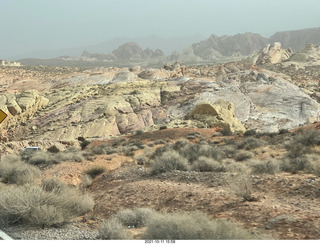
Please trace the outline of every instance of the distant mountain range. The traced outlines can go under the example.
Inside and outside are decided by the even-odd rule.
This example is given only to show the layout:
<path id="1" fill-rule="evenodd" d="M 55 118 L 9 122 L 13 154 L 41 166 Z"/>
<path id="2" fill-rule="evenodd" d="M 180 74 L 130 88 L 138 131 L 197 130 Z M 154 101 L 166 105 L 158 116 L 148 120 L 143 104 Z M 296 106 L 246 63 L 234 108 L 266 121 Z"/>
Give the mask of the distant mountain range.
<path id="1" fill-rule="evenodd" d="M 259 34 L 249 32 L 232 36 L 226 35 L 220 37 L 213 34 L 207 40 L 199 40 L 201 36 L 191 36 L 187 38 L 175 38 L 165 39 L 155 36 L 151 36 L 147 38 L 138 38 L 132 41 L 126 38 L 113 39 L 107 42 L 91 46 L 81 48 L 59 50 L 62 54 L 60 59 L 66 61 L 101 61 L 110 63 L 115 62 L 122 62 L 126 61 L 131 62 L 146 60 L 155 60 L 160 61 L 152 63 L 161 63 L 171 61 L 178 61 L 187 63 L 206 62 L 214 62 L 225 61 L 228 59 L 239 59 L 257 53 L 268 45 L 276 42 L 280 42 L 283 48 L 291 48 L 294 53 L 311 43 L 320 46 L 320 28 L 305 29 L 290 31 L 277 32 L 269 38 L 265 38 Z M 77 56 L 72 54 L 77 52 Z"/>

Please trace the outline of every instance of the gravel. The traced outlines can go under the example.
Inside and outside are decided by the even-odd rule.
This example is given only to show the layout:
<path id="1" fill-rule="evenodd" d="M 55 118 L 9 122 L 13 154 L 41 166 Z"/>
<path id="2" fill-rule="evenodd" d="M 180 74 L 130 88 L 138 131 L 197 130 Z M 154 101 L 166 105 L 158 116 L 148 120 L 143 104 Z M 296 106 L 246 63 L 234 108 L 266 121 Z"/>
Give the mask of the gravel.
<path id="1" fill-rule="evenodd" d="M 3 231 L 12 238 L 16 240 L 95 240 L 99 239 L 97 230 L 89 230 L 78 226 L 74 223 L 59 228 L 47 228 L 41 229 L 22 226 L 15 226 L 4 228 L 3 227 Z"/>

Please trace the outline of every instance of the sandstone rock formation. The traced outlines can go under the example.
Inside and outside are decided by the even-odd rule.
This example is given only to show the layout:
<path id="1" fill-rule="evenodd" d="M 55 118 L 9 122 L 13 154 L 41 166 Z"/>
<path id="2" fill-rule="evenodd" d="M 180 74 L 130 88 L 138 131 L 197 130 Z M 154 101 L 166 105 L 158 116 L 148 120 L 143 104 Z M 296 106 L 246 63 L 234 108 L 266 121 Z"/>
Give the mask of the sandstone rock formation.
<path id="1" fill-rule="evenodd" d="M 186 119 L 192 119 L 197 120 L 212 128 L 218 127 L 230 130 L 232 132 L 245 132 L 245 128 L 237 119 L 234 114 L 234 106 L 232 103 L 222 100 L 217 100 L 215 103 L 211 104 L 209 102 L 205 102 L 199 103 L 187 114 Z"/>
<path id="2" fill-rule="evenodd" d="M 269 45 L 261 51 L 258 55 L 257 59 L 256 64 L 261 64 L 272 63 L 270 64 L 280 63 L 287 60 L 291 57 L 292 53 L 291 49 L 290 48 L 286 49 L 282 49 L 281 47 L 281 43 L 277 42 L 276 41 L 273 45 Z"/>

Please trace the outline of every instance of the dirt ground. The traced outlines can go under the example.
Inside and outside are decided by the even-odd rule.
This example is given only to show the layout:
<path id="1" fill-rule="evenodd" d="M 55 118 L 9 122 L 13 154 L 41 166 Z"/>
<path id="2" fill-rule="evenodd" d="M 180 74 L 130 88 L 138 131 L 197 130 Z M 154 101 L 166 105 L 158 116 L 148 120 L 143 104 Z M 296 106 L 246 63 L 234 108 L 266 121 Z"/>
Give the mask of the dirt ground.
<path id="1" fill-rule="evenodd" d="M 87 161 L 79 163 L 64 162 L 44 170 L 43 177 L 56 177 L 72 185 L 80 184 L 85 170 L 95 166 L 105 167 L 108 171 L 95 179 L 87 190 L 92 194 L 95 200 L 94 210 L 85 217 L 83 223 L 89 226 L 97 226 L 100 222 L 119 210 L 128 208 L 145 207 L 161 212 L 180 212 L 201 211 L 207 213 L 210 218 L 225 218 L 233 221 L 244 228 L 255 232 L 268 235 L 274 239 L 320 239 L 320 179 L 314 175 L 301 173 L 292 174 L 288 173 L 278 173 L 274 175 L 256 175 L 253 179 L 253 201 L 244 201 L 231 192 L 225 185 L 225 173 L 203 172 L 189 172 L 175 171 L 154 176 L 149 175 L 147 167 L 136 165 L 132 157 L 124 156 L 120 154 L 99 155 L 92 161 Z M 128 136 L 127 139 L 139 139 L 146 143 L 161 139 L 167 139 L 174 141 L 196 131 L 200 131 L 201 137 L 222 143 L 224 137 L 212 137 L 214 130 L 202 129 L 196 129 L 169 129 Z M 133 233 L 137 239 L 144 230 L 134 229 Z M 96 141 L 91 145 L 97 145 L 108 142 Z M 138 150 L 135 155 L 141 154 L 143 150 Z"/>

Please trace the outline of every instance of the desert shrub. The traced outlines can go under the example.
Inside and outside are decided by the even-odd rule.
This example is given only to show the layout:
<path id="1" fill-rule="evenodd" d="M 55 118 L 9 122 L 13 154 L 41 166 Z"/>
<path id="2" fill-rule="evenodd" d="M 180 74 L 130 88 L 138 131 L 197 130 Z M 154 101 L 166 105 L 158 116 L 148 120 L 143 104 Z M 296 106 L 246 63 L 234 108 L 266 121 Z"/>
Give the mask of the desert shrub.
<path id="1" fill-rule="evenodd" d="M 290 157 L 284 158 L 281 163 L 280 168 L 282 171 L 291 172 L 303 171 L 309 173 L 313 173 L 317 174 L 317 170 L 319 163 L 319 158 L 320 156 L 316 154 L 304 154 L 294 158 Z"/>
<path id="2" fill-rule="evenodd" d="M 155 162 L 152 164 L 151 169 L 151 173 L 153 174 L 157 174 L 165 172 L 174 170 L 178 170 L 187 171 L 189 167 L 188 162 L 188 160 L 175 151 L 171 150 L 172 151 L 168 151 L 164 152 L 161 156 L 155 158 Z"/>
<path id="3" fill-rule="evenodd" d="M 199 159 L 192 164 L 191 169 L 195 171 L 206 172 L 225 172 L 226 169 L 225 168 L 223 164 L 211 158 L 209 158 L 201 156 Z"/>
<path id="4" fill-rule="evenodd" d="M 252 137 L 247 137 L 249 138 L 246 138 L 236 144 L 238 149 L 251 150 L 265 145 L 268 144 L 264 141 L 263 140 Z"/>
<path id="5" fill-rule="evenodd" d="M 172 148 L 184 157 L 191 163 L 198 159 L 198 154 L 200 146 L 199 144 L 195 144 L 190 142 L 187 140 L 181 140 L 179 141 L 178 141 L 172 145 Z"/>
<path id="6" fill-rule="evenodd" d="M 159 130 L 162 130 L 167 129 L 167 126 L 165 125 L 161 125 L 159 128 Z"/>
<path id="7" fill-rule="evenodd" d="M 226 220 L 209 220 L 207 216 L 200 212 L 193 212 L 189 213 L 177 213 L 173 214 L 153 215 L 148 222 L 146 231 L 143 237 L 144 239 L 177 240 L 237 240 L 260 239 L 260 237 L 252 234 L 250 232 L 243 229 L 231 222 Z"/>
<path id="8" fill-rule="evenodd" d="M 82 150 L 84 150 L 91 142 L 87 140 L 83 140 L 85 141 L 81 141 L 80 145 Z"/>
<path id="9" fill-rule="evenodd" d="M 128 228 L 123 225 L 118 219 L 112 218 L 112 219 L 102 222 L 102 223 L 98 229 L 99 234 L 99 238 L 105 240 L 127 240 L 131 238 L 131 236 L 128 230 Z"/>
<path id="10" fill-rule="evenodd" d="M 122 148 L 123 153 L 127 156 L 134 156 L 135 152 L 136 151 L 140 149 L 136 146 L 134 145 L 130 145 L 132 146 L 127 146 Z"/>
<path id="11" fill-rule="evenodd" d="M 147 208 L 136 208 L 134 209 L 126 209 L 118 211 L 118 212 L 111 216 L 111 218 L 115 218 L 116 219 L 125 226 L 127 227 L 129 226 L 133 226 L 137 228 L 144 227 L 146 224 L 149 218 L 156 213 L 152 210 Z"/>
<path id="12" fill-rule="evenodd" d="M 0 192 L 0 220 L 7 224 L 12 224 L 18 222 L 28 225 L 41 227 L 48 226 L 60 226 L 70 221 L 76 217 L 84 214 L 92 209 L 94 205 L 93 199 L 89 195 L 83 194 L 75 188 L 65 187 L 60 188 L 56 186 L 51 187 L 28 185 L 13 187 L 4 190 Z"/>
<path id="13" fill-rule="evenodd" d="M 158 139 L 154 141 L 154 144 L 157 145 L 162 144 L 166 144 L 166 142 L 162 139 Z"/>
<path id="14" fill-rule="evenodd" d="M 108 144 L 100 144 L 102 145 L 95 146 L 90 149 L 90 154 L 95 155 L 102 155 L 104 154 L 109 155 L 117 152 L 117 149 L 114 148 L 109 146 Z"/>
<path id="15" fill-rule="evenodd" d="M 140 135 L 143 134 L 143 130 L 136 130 L 135 133 L 136 135 Z"/>
<path id="16" fill-rule="evenodd" d="M 59 194 L 64 192 L 66 191 L 68 186 L 63 182 L 55 178 L 47 178 L 49 179 L 45 179 L 42 181 L 40 186 L 43 187 L 41 188 L 47 192 L 51 192 Z"/>
<path id="17" fill-rule="evenodd" d="M 111 145 L 114 147 L 118 146 L 123 142 L 126 140 L 126 139 L 122 137 L 117 137 L 119 138 L 115 138 L 111 141 Z"/>
<path id="18" fill-rule="evenodd" d="M 170 145 L 166 144 L 164 146 L 160 147 L 158 147 L 150 157 L 151 159 L 155 159 L 157 157 L 161 156 L 164 152 L 169 151 L 173 150 L 172 149 Z"/>
<path id="19" fill-rule="evenodd" d="M 94 167 L 93 167 L 85 171 L 84 173 L 91 177 L 93 179 L 102 174 L 107 170 L 103 167 L 96 166 Z"/>
<path id="20" fill-rule="evenodd" d="M 300 143 L 305 146 L 320 145 L 320 131 L 318 130 L 307 130 L 305 131 L 304 131 L 297 136 L 296 135 L 294 142 L 292 143 Z"/>
<path id="21" fill-rule="evenodd" d="M 279 172 L 279 167 L 280 163 L 276 160 L 272 160 L 270 159 L 268 160 L 261 160 L 263 161 L 257 160 L 251 160 L 249 163 L 249 167 L 251 167 L 253 175 L 254 174 L 274 174 L 278 172 Z"/>
<path id="22" fill-rule="evenodd" d="M 76 138 L 78 139 L 78 141 L 82 142 L 86 140 L 85 138 L 80 136 L 81 137 Z"/>
<path id="23" fill-rule="evenodd" d="M 140 165 L 146 165 L 148 161 L 147 157 L 143 155 L 141 155 L 137 157 L 136 160 L 137 164 Z"/>
<path id="24" fill-rule="evenodd" d="M 249 159 L 253 157 L 253 153 L 249 151 L 241 150 L 240 150 L 236 152 L 234 156 L 234 159 L 237 161 L 244 161 Z"/>
<path id="25" fill-rule="evenodd" d="M 227 128 L 222 129 L 220 132 L 223 136 L 232 136 L 233 133 L 232 133 L 231 129 L 227 127 Z"/>
<path id="26" fill-rule="evenodd" d="M 1 181 L 4 183 L 11 184 L 15 184 L 22 185 L 27 183 L 31 183 L 38 178 L 41 174 L 40 170 L 37 168 L 31 165 L 29 165 L 21 161 L 20 159 L 21 158 L 16 155 L 7 155 L 0 163 L 0 173 Z"/>
<path id="27" fill-rule="evenodd" d="M 198 151 L 197 156 L 204 156 L 209 157 L 216 160 L 220 161 L 226 157 L 226 155 L 224 151 L 219 148 L 218 147 L 204 144 L 200 144 L 198 148 Z"/>
<path id="28" fill-rule="evenodd" d="M 243 135 L 247 137 L 248 136 L 252 136 L 256 135 L 257 131 L 256 133 L 256 130 L 252 129 L 245 131 Z"/>
<path id="29" fill-rule="evenodd" d="M 54 145 L 50 147 L 47 149 L 47 151 L 53 153 L 57 153 L 61 151 Z"/>
<path id="30" fill-rule="evenodd" d="M 240 172 L 236 174 L 231 174 L 227 177 L 226 181 L 226 185 L 229 190 L 230 190 L 238 196 L 242 198 L 246 201 L 250 201 L 253 199 L 252 192 L 252 180 L 251 176 L 248 172 L 244 171 L 245 172 Z"/>
<path id="31" fill-rule="evenodd" d="M 67 150 L 65 151 L 57 153 L 59 154 L 53 155 L 52 154 L 49 156 L 53 157 L 56 156 L 57 163 L 58 162 L 70 161 L 75 162 L 82 162 L 84 160 L 82 155 L 77 151 L 71 151 Z"/>
<path id="32" fill-rule="evenodd" d="M 241 163 L 237 162 L 233 161 L 235 160 L 229 159 L 227 160 L 226 160 L 224 164 L 225 164 L 226 171 L 228 172 L 237 173 L 246 172 L 248 169 L 249 168 L 245 165 Z"/>
<path id="33" fill-rule="evenodd" d="M 34 165 L 46 165 L 55 164 L 66 161 L 70 161 L 79 162 L 83 161 L 83 157 L 82 156 L 79 152 L 70 150 L 68 150 L 61 152 L 57 153 L 43 152 L 37 152 L 33 153 L 27 161 L 27 163 Z"/>

